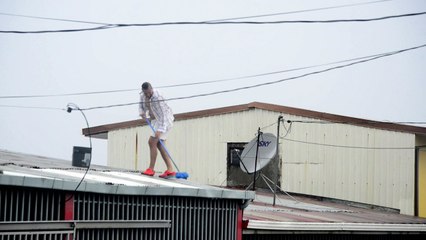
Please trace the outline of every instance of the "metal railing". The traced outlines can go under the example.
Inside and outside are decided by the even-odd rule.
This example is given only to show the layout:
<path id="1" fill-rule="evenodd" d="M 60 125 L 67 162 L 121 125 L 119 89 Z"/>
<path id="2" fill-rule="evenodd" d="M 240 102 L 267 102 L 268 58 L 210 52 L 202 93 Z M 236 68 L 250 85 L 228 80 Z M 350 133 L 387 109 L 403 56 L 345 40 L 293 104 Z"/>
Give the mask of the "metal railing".
<path id="1" fill-rule="evenodd" d="M 0 240 L 31 239 L 66 240 L 105 239 L 139 239 L 143 237 L 143 239 L 155 239 L 161 235 L 166 235 L 171 226 L 170 220 L 153 220 L 131 221 L 107 221 L 104 220 L 100 221 L 44 221 L 22 222 L 6 222 L 0 223 Z"/>
<path id="2" fill-rule="evenodd" d="M 2 186 L 0 190 L 0 226 L 14 226 L 8 224 L 18 222 L 24 224 L 30 223 L 40 227 L 47 223 L 66 223 L 65 219 L 72 219 L 73 228 L 71 233 L 70 228 L 43 230 L 25 232 L 3 230 L 0 236 L 0 240 L 7 239 L 77 239 L 81 240 L 92 239 L 157 239 L 161 240 L 176 239 L 189 239 L 210 240 L 221 239 L 236 240 L 237 224 L 238 200 L 230 199 L 199 198 L 195 197 L 130 195 L 106 194 L 83 192 L 74 193 L 73 198 L 69 198 L 67 192 L 43 189 L 10 187 Z M 170 225 L 167 229 L 163 228 L 142 228 L 132 225 L 148 220 L 155 221 L 169 221 Z M 71 216 L 65 216 L 65 205 L 72 205 Z M 126 228 L 121 228 L 120 221 L 126 221 Z M 106 224 L 114 224 L 106 229 Z M 89 223 L 93 223 L 91 227 L 87 227 Z M 103 224 L 101 228 L 97 224 Z"/>
<path id="3" fill-rule="evenodd" d="M 2 187 L 0 194 L 0 222 L 17 221 L 46 221 L 61 220 L 61 207 L 63 204 L 64 192 L 52 191 L 16 188 Z"/>
<path id="4" fill-rule="evenodd" d="M 238 204 L 236 200 L 212 199 L 181 197 L 155 196 L 108 195 L 102 195 L 90 193 L 79 193 L 75 196 L 74 203 L 74 218 L 77 220 L 115 220 L 119 219 L 128 220 L 135 220 L 142 219 L 146 220 L 163 219 L 171 219 L 171 225 L 170 234 L 158 236 L 156 239 L 194 239 L 206 240 L 227 239 L 231 240 L 236 239 L 237 214 Z"/>

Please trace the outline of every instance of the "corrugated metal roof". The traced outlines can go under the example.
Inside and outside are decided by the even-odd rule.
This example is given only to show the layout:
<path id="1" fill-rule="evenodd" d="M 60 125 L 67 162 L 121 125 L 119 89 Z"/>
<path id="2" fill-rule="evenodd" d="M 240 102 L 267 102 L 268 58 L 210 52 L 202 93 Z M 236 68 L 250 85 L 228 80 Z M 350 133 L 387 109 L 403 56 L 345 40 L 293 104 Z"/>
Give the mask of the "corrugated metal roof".
<path id="1" fill-rule="evenodd" d="M 140 172 L 94 165 L 92 165 L 83 182 L 80 186 L 77 191 L 84 191 L 100 193 L 132 195 L 163 195 L 214 198 L 235 199 L 243 199 L 245 200 L 254 198 L 254 192 L 250 191 L 235 191 L 196 183 L 181 179 L 163 179 L 141 175 Z M 61 160 L 26 154 L 12 152 L 0 150 L 0 185 L 6 185 L 74 191 L 84 174 L 87 168 L 73 167 L 70 161 Z"/>
<path id="2" fill-rule="evenodd" d="M 272 193 L 258 190 L 255 199 L 244 211 L 244 220 L 248 220 L 247 231 L 254 230 L 289 231 L 379 231 L 378 232 L 408 231 L 426 232 L 426 219 L 407 215 L 399 214 L 397 210 L 358 204 L 348 202 L 327 200 L 306 196 L 299 195 L 290 197 L 285 194 L 279 194 L 276 202 L 276 206 L 272 206 L 273 197 Z"/>
<path id="3" fill-rule="evenodd" d="M 426 135 L 426 128 L 414 126 L 385 122 L 375 121 L 364 119 L 344 116 L 309 110 L 290 107 L 272 104 L 257 102 L 253 102 L 251 103 L 219 108 L 183 113 L 175 114 L 175 119 L 176 121 L 203 117 L 224 114 L 236 112 L 245 111 L 252 109 L 259 109 L 277 112 L 278 113 L 283 113 L 292 115 L 317 119 L 333 122 L 350 124 L 360 126 L 395 131 L 405 132 L 422 135 Z M 88 136 L 90 128 L 90 134 L 94 137 L 106 139 L 109 131 L 118 129 L 135 127 L 145 125 L 145 122 L 140 120 L 135 120 L 117 123 L 109 124 L 83 129 L 83 134 Z"/>
<path id="4" fill-rule="evenodd" d="M 234 199 L 254 200 L 244 211 L 244 220 L 248 220 L 248 225 L 245 233 L 249 234 L 259 230 L 296 232 L 307 231 L 346 231 L 350 232 L 365 231 L 393 232 L 397 231 L 408 232 L 426 232 L 426 219 L 400 214 L 394 210 L 372 209 L 372 206 L 360 207 L 340 202 L 325 201 L 315 198 L 304 196 L 289 197 L 279 193 L 276 206 L 272 206 L 272 193 L 258 190 L 255 197 L 255 192 L 221 188 L 199 184 L 185 180 L 175 179 L 164 180 L 159 178 L 142 176 L 139 172 L 94 165 L 87 175 L 84 182 L 78 190 L 99 193 L 134 195 L 161 195 Z M 49 158 L 0 150 L 0 185 L 5 185 L 74 191 L 86 168 L 72 167 L 70 161 Z"/>

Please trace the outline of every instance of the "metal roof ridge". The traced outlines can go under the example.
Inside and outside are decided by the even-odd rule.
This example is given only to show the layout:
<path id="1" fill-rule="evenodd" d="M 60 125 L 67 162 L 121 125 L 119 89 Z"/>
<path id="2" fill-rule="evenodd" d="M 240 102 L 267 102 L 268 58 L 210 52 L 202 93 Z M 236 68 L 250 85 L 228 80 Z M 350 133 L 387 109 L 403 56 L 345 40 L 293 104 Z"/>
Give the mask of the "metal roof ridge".
<path id="1" fill-rule="evenodd" d="M 212 188 L 207 189 L 202 186 L 198 187 L 188 187 L 190 188 L 171 186 L 128 186 L 120 184 L 103 184 L 87 182 L 83 182 L 77 190 L 79 192 L 88 192 L 108 194 L 139 195 L 171 196 L 181 196 L 192 197 L 213 198 L 236 199 L 252 200 L 255 196 L 255 192 L 249 191 L 234 191 Z M 71 191 L 75 191 L 76 182 L 60 179 L 39 177 L 19 176 L 0 174 L 0 185 L 41 188 L 46 189 L 53 189 Z"/>

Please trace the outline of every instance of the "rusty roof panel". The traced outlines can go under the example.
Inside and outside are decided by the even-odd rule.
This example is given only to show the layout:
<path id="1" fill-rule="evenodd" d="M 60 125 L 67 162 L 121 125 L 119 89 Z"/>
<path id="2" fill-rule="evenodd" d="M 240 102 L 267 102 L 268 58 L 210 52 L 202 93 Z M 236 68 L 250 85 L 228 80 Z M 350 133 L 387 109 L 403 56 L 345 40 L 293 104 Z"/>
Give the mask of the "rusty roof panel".
<path id="1" fill-rule="evenodd" d="M 361 223 L 384 224 L 426 224 L 426 219 L 400 214 L 394 209 L 388 209 L 375 206 L 358 204 L 353 207 L 351 202 L 340 201 L 336 202 L 331 199 L 321 199 L 313 197 L 299 195 L 290 197 L 285 194 L 278 194 L 277 202 L 276 206 L 272 206 L 272 193 L 258 190 L 254 202 L 247 207 L 244 212 L 244 219 L 249 220 L 283 222 L 298 222 L 335 223 Z"/>

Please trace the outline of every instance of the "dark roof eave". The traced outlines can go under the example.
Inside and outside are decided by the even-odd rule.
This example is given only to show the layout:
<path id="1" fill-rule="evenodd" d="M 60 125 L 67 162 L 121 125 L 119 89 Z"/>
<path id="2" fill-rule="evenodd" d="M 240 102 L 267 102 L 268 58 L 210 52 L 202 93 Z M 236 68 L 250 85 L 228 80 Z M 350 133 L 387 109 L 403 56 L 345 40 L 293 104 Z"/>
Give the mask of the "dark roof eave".
<path id="1" fill-rule="evenodd" d="M 91 135 L 92 137 L 96 137 L 96 135 L 105 134 L 106 134 L 110 131 L 118 129 L 133 127 L 141 126 L 145 124 L 140 120 L 131 120 L 133 121 L 128 121 L 117 123 L 102 125 L 94 127 L 82 129 L 82 135 L 87 136 Z"/>
<path id="2" fill-rule="evenodd" d="M 252 103 L 205 110 L 176 114 L 175 117 L 176 120 L 182 120 L 205 117 L 236 112 L 249 110 L 252 109 L 261 109 L 286 114 L 317 119 L 339 123 L 349 123 L 352 125 L 388 130 L 411 133 L 426 136 L 426 128 L 422 127 L 392 123 L 375 121 L 364 119 L 332 114 L 284 106 L 257 102 L 252 102 Z M 84 136 L 89 136 L 89 129 L 91 135 L 95 137 L 99 134 L 105 134 L 112 130 L 142 126 L 146 124 L 141 119 L 129 121 L 103 125 L 90 128 L 91 129 L 85 128 L 82 131 Z"/>
<path id="3" fill-rule="evenodd" d="M 204 117 L 229 113 L 247 110 L 252 107 L 248 106 L 251 104 L 242 104 L 244 105 L 239 105 L 227 107 L 212 109 L 196 111 L 184 113 L 175 114 L 174 116 L 176 121 L 195 118 Z M 95 136 L 98 134 L 103 134 L 113 130 L 119 129 L 136 127 L 145 125 L 147 124 L 140 119 L 134 120 L 117 123 L 102 125 L 94 127 L 81 129 L 84 136 L 88 136 L 90 135 Z M 90 128 L 90 133 L 88 132 Z"/>

